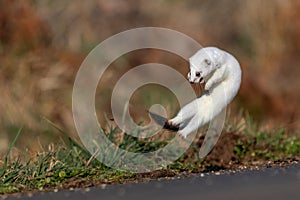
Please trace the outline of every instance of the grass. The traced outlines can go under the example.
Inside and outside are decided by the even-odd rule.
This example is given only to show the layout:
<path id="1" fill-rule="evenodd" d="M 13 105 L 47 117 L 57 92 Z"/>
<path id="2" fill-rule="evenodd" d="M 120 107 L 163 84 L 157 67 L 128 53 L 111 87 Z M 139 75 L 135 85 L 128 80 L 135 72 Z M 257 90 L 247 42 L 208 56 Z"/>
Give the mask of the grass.
<path id="1" fill-rule="evenodd" d="M 232 157 L 225 163 L 219 163 L 214 161 L 218 160 L 222 160 L 222 155 L 217 153 L 217 158 L 211 156 L 219 150 L 216 146 L 212 153 L 203 160 L 199 160 L 196 155 L 199 149 L 198 141 L 195 141 L 187 152 L 171 165 L 164 168 L 164 169 L 149 173 L 139 174 L 112 169 L 102 164 L 98 161 L 78 143 L 70 138 L 68 145 L 49 145 L 49 150 L 35 154 L 36 156 L 26 160 L 19 158 L 9 159 L 11 151 L 23 130 L 20 128 L 11 144 L 2 164 L 0 171 L 0 194 L 7 194 L 19 192 L 34 191 L 39 191 L 93 186 L 103 184 L 116 184 L 140 181 L 151 178 L 166 177 L 173 176 L 184 171 L 188 173 L 197 172 L 204 172 L 221 169 L 236 168 L 240 165 L 254 161 L 272 161 L 285 160 L 291 158 L 298 158 L 300 151 L 300 139 L 283 130 L 271 131 L 258 130 L 248 119 L 246 127 L 242 130 L 238 127 L 233 126 L 225 131 L 232 133 L 226 135 L 218 141 L 218 145 L 223 146 L 222 141 L 229 137 L 233 147 L 227 152 Z M 148 142 L 129 136 L 125 134 L 119 144 L 125 149 L 129 146 L 131 151 L 140 151 L 145 152 L 157 149 L 167 144 L 163 142 Z M 121 133 L 112 127 L 107 133 L 109 138 L 117 144 L 117 137 Z M 231 164 L 236 162 L 236 166 Z M 230 144 L 227 148 L 230 149 Z"/>
<path id="2" fill-rule="evenodd" d="M 241 158 L 246 157 L 244 156 L 250 155 L 257 158 L 266 159 L 279 160 L 283 158 L 290 158 L 296 155 L 300 155 L 300 140 L 294 136 L 288 136 L 284 129 L 278 131 L 269 133 L 264 131 L 259 131 L 253 136 L 248 136 L 247 139 L 243 141 L 239 140 L 237 142 L 234 149 L 235 153 Z"/>

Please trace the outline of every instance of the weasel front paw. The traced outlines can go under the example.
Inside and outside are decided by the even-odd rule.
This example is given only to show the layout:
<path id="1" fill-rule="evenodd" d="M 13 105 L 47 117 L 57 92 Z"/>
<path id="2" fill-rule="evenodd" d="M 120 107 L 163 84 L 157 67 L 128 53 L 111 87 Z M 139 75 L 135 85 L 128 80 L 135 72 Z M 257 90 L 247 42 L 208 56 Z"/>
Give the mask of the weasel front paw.
<path id="1" fill-rule="evenodd" d="M 212 86 L 210 83 L 207 83 L 204 88 L 205 91 L 209 93 L 210 90 Z"/>

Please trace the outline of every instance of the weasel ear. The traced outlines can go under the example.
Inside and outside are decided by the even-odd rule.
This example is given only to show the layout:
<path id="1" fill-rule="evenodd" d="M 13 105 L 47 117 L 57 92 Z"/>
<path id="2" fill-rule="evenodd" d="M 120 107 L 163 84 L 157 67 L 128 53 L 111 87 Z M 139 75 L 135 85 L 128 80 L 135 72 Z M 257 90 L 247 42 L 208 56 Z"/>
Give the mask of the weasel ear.
<path id="1" fill-rule="evenodd" d="M 216 48 L 213 52 L 213 56 L 215 63 L 216 67 L 219 68 L 222 66 L 225 61 L 226 54 L 221 50 Z"/>

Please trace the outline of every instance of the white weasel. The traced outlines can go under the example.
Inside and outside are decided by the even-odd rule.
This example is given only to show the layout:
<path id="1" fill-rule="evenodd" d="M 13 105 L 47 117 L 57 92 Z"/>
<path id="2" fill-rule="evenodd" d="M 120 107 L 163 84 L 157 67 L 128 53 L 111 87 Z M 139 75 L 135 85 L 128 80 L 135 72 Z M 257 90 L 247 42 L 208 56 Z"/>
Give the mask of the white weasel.
<path id="1" fill-rule="evenodd" d="M 183 107 L 179 112 L 176 117 L 167 121 L 167 125 L 174 126 L 180 127 L 178 133 L 184 137 L 206 124 L 222 111 L 233 99 L 236 95 L 240 87 L 241 81 L 241 75 L 242 75 L 240 66 L 237 60 L 230 54 L 215 47 L 206 47 L 195 53 L 190 59 L 190 71 L 188 74 L 188 80 L 192 83 L 201 83 L 205 82 L 205 93 L 195 100 Z"/>

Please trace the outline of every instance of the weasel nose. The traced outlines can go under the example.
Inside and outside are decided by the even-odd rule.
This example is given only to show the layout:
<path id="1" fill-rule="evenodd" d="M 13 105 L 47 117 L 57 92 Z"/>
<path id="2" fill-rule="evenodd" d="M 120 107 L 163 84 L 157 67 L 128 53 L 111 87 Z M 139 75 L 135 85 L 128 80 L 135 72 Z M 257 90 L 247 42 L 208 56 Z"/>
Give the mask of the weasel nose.
<path id="1" fill-rule="evenodd" d="M 194 84 L 194 81 L 188 81 L 192 84 Z"/>

